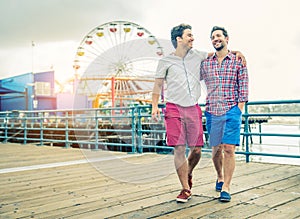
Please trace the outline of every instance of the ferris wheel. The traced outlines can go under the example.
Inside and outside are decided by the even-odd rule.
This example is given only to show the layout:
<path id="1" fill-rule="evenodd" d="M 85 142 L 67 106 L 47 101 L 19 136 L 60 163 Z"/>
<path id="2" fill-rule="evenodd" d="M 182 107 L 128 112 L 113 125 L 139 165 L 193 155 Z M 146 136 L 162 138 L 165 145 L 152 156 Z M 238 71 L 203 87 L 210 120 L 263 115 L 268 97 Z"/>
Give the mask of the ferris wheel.
<path id="1" fill-rule="evenodd" d="M 114 21 L 100 25 L 92 30 L 84 37 L 79 46 L 76 53 L 74 62 L 75 76 L 78 80 L 74 83 L 76 87 L 76 94 L 87 95 L 92 102 L 93 107 L 97 108 L 104 105 L 115 106 L 127 106 L 133 103 L 145 103 L 150 102 L 154 79 L 155 72 L 158 60 L 164 55 L 164 48 L 155 36 L 150 33 L 147 29 L 135 23 L 124 21 Z"/>

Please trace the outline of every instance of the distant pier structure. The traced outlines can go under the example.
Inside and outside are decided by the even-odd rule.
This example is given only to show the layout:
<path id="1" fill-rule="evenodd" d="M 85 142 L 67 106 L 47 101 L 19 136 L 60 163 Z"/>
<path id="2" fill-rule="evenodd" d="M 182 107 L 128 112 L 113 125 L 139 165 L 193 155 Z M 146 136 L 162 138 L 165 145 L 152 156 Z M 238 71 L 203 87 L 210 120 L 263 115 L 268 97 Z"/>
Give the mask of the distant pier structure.
<path id="1" fill-rule="evenodd" d="M 45 72 L 32 73 L 32 72 L 10 77 L 6 78 L 0 80 L 0 111 L 21 110 L 42 110 L 57 109 L 57 101 L 56 96 L 54 90 L 55 82 L 54 75 L 54 71 L 47 71 Z"/>

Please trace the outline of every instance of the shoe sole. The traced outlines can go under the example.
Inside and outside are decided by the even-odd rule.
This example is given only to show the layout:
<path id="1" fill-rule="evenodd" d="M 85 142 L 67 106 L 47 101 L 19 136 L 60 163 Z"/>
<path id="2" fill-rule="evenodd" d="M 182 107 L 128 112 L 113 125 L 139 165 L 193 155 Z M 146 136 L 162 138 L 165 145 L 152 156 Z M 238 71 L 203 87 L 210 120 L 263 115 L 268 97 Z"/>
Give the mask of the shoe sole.
<path id="1" fill-rule="evenodd" d="M 230 194 L 226 192 L 221 192 L 220 195 L 219 200 L 222 202 L 230 202 L 231 198 Z"/>
<path id="2" fill-rule="evenodd" d="M 176 198 L 176 201 L 179 202 L 184 203 L 188 202 L 189 199 L 191 199 L 191 195 L 188 199 L 184 199 Z"/>
<path id="3" fill-rule="evenodd" d="M 231 199 L 221 199 L 222 198 L 218 199 L 221 201 L 219 202 L 230 202 Z"/>

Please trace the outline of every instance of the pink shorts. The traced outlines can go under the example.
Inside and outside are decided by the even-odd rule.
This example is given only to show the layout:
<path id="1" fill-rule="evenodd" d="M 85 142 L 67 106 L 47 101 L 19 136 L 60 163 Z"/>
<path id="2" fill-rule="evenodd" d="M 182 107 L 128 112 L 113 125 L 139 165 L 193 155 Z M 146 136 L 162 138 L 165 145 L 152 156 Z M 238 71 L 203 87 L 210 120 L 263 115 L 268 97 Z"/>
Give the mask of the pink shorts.
<path id="1" fill-rule="evenodd" d="M 188 145 L 189 147 L 194 146 L 203 146 L 203 133 L 202 116 L 202 112 L 201 108 L 197 105 L 189 107 L 184 107 L 171 103 L 167 103 L 166 105 L 165 120 L 166 124 L 167 145 L 170 146 Z"/>

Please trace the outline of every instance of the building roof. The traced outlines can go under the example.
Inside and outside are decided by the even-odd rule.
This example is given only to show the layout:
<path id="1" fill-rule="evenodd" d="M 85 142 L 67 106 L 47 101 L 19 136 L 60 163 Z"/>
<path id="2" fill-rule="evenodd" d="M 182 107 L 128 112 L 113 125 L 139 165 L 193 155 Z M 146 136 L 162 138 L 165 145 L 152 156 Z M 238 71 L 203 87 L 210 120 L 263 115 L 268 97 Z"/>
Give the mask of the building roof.
<path id="1" fill-rule="evenodd" d="M 0 87 L 0 95 L 11 94 L 19 93 L 17 94 L 21 93 L 23 93 L 15 90 L 14 90 L 2 87 Z"/>

